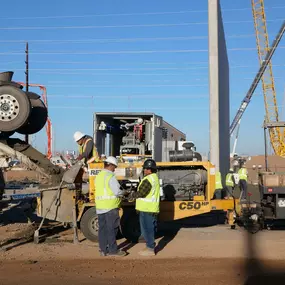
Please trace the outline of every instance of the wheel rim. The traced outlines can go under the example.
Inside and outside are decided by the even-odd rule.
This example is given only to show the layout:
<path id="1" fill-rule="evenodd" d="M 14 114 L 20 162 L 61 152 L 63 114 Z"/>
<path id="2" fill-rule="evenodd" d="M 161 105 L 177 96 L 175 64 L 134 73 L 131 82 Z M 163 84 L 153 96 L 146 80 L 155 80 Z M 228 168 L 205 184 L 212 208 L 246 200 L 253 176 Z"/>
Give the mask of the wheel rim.
<path id="1" fill-rule="evenodd" d="M 99 227 L 98 221 L 98 217 L 92 217 L 94 218 L 90 219 L 89 224 L 89 228 L 91 232 L 95 235 L 99 234 L 98 233 Z"/>
<path id="2" fill-rule="evenodd" d="M 16 118 L 20 111 L 19 104 L 18 100 L 13 96 L 8 94 L 4 94 L 0 96 L 0 120 L 5 122 L 10 121 Z"/>

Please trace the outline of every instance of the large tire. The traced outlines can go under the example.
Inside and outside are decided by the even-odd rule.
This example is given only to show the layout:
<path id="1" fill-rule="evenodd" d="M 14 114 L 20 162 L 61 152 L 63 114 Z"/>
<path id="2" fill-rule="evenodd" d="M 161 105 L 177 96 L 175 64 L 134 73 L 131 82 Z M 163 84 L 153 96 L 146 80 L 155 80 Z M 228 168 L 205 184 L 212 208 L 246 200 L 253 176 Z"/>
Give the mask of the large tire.
<path id="1" fill-rule="evenodd" d="M 31 99 L 30 97 L 31 107 L 32 107 L 30 115 L 28 118 L 27 122 L 21 128 L 17 129 L 17 132 L 21 134 L 25 134 L 29 135 L 34 134 L 38 132 L 45 126 L 48 116 L 48 115 L 47 109 L 44 103 L 41 99 Z"/>
<path id="2" fill-rule="evenodd" d="M 4 85 L 6 86 L 0 86 L 0 131 L 11 132 L 9 131 L 14 131 L 19 128 L 25 124 L 30 114 L 31 108 L 30 100 L 25 93 L 21 90 L 12 86 Z"/>
<path id="3" fill-rule="evenodd" d="M 98 240 L 98 231 L 99 227 L 98 223 L 98 219 L 95 206 L 90 208 L 83 214 L 83 215 L 80 222 L 80 229 L 84 236 L 89 240 L 93 242 L 99 241 Z"/>
<path id="4" fill-rule="evenodd" d="M 134 208 L 133 210 L 124 210 L 124 213 L 121 219 L 121 225 L 122 235 L 130 242 L 134 243 L 138 243 L 141 235 L 140 225 L 139 220 L 139 216 L 136 212 Z"/>

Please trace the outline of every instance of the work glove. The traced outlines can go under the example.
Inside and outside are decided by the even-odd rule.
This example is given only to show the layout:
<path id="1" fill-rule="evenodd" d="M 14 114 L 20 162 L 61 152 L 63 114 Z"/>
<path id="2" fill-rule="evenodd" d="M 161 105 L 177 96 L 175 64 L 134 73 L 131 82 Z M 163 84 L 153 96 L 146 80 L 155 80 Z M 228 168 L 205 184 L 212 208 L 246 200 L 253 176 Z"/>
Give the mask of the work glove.
<path id="1" fill-rule="evenodd" d="M 122 196 L 128 196 L 130 193 L 130 191 L 128 190 L 123 190 L 122 192 Z"/>
<path id="2" fill-rule="evenodd" d="M 121 199 L 126 200 L 127 200 L 130 193 L 130 191 L 126 190 L 122 190 L 119 196 Z"/>
<path id="3" fill-rule="evenodd" d="M 135 201 L 136 197 L 135 193 L 137 192 L 135 191 L 131 191 L 127 198 L 129 202 L 131 202 Z"/>

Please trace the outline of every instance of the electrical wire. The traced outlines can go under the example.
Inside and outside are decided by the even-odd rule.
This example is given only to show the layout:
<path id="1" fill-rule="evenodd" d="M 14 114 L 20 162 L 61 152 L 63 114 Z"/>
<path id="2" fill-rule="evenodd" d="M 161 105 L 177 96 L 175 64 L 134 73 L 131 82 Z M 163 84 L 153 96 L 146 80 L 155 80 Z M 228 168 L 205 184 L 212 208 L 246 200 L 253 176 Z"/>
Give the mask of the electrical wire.
<path id="1" fill-rule="evenodd" d="M 187 94 L 140 94 L 120 95 L 107 95 L 109 94 L 103 95 L 67 95 L 53 94 L 49 94 L 48 97 L 55 98 L 70 98 L 79 99 L 77 98 L 84 99 L 95 99 L 99 98 L 120 99 L 131 99 L 152 98 L 162 98 L 160 99 L 169 98 L 174 99 L 178 98 L 195 99 L 205 98 L 209 98 L 208 94 L 197 95 Z M 243 94 L 234 94 L 230 96 L 233 97 L 241 97 L 245 95 Z M 262 94 L 258 93 L 254 95 L 257 96 L 262 96 Z"/>
<path id="2" fill-rule="evenodd" d="M 207 98 L 210 96 L 206 95 L 198 95 L 182 94 L 178 95 L 164 94 L 159 95 L 151 94 L 144 94 L 136 95 L 134 96 L 133 94 L 127 95 L 59 95 L 49 94 L 48 97 L 55 98 L 72 98 L 76 99 L 79 98 L 90 99 L 101 98 L 118 99 L 116 98 L 125 99 L 131 99 L 150 98 L 174 98 L 172 99 L 179 98 L 185 98 L 192 99 L 196 98 L 198 99 L 203 98 Z"/>
<path id="3" fill-rule="evenodd" d="M 191 53 L 204 52 L 208 52 L 208 49 L 199 49 L 195 50 L 193 49 L 191 50 L 188 49 L 184 50 L 137 50 L 125 51 L 127 50 L 121 51 L 44 51 L 40 52 L 34 51 L 29 51 L 29 54 L 40 55 L 49 55 L 47 54 L 54 55 L 80 55 L 101 54 L 142 54 L 163 53 Z M 26 53 L 22 51 L 15 51 L 13 52 L 0 52 L 0 55 L 23 55 Z M 256 50 L 256 48 L 229 48 L 228 51 L 245 51 Z M 285 46 L 279 46 L 278 49 L 282 49 L 285 48 Z"/>
<path id="4" fill-rule="evenodd" d="M 206 84 L 177 84 L 153 85 L 118 85 L 114 86 L 110 85 L 85 85 L 83 86 L 79 84 L 80 85 L 73 84 L 75 85 L 69 84 L 67 85 L 49 85 L 49 87 L 62 88 L 66 88 L 68 87 L 73 88 L 77 87 L 82 88 L 82 87 L 86 88 L 91 87 L 109 87 L 122 88 L 143 87 L 198 87 L 209 86 Z"/>
<path id="5" fill-rule="evenodd" d="M 156 68 L 76 68 L 77 71 L 121 71 L 136 70 L 136 71 L 143 70 L 141 71 L 150 70 L 189 70 L 204 69 L 208 69 L 207 65 L 206 67 L 169 67 L 163 68 L 165 67 L 159 68 L 160 67 Z M 51 70 L 58 71 L 67 71 L 72 69 L 70 68 L 55 68 L 51 69 L 37 68 L 29 68 L 30 71 L 53 71 Z M 15 71 L 23 71 L 26 69 L 12 69 Z"/>
<path id="6" fill-rule="evenodd" d="M 15 30 L 49 30 L 70 29 L 90 29 L 111 28 L 123 28 L 144 27 L 177 27 L 195 25 L 208 25 L 208 24 L 207 20 L 206 22 L 200 22 L 178 23 L 172 23 L 150 24 L 136 24 L 114 25 L 106 25 L 96 26 L 92 25 L 80 26 L 32 26 L 10 27 L 0 27 L 0 30 L 10 30 L 8 31 Z M 237 21 L 225 21 L 222 23 L 227 24 L 237 24 L 248 23 L 252 24 L 252 21 L 248 20 L 241 21 L 239 20 Z M 270 19 L 266 21 L 268 22 L 273 22 L 284 21 L 284 19 L 282 18 L 279 18 L 275 19 Z"/>
<path id="7" fill-rule="evenodd" d="M 37 19 L 54 19 L 75 18 L 79 18 L 100 17 L 104 17 L 125 16 L 130 16 L 151 15 L 162 15 L 175 14 L 196 13 L 206 13 L 209 11 L 207 10 L 184 10 L 180 11 L 172 11 L 150 12 L 128 13 L 117 13 L 101 14 L 79 15 L 70 15 L 48 16 L 43 16 L 11 17 L 2 17 L 2 19 L 10 20 L 14 20 Z M 249 8 L 233 8 L 231 9 L 222 9 L 223 12 L 252 10 Z M 285 6 L 275 6 L 273 7 L 267 7 L 266 10 L 271 9 L 284 9 L 285 7 Z"/>
<path id="8" fill-rule="evenodd" d="M 210 67 L 206 66 L 197 66 L 195 67 L 167 67 L 147 68 L 76 68 L 77 71 L 123 71 L 134 70 L 138 71 L 143 70 L 141 71 L 150 70 L 192 70 L 207 69 Z M 28 70 L 33 71 L 68 71 L 72 69 L 73 68 L 31 68 Z M 229 67 L 234 69 L 237 68 L 242 68 L 257 67 L 254 65 L 241 65 L 239 66 L 235 66 Z M 25 69 L 12 69 L 15 71 L 25 71 Z M 285 65 L 273 65 L 271 66 L 280 67 L 284 67 Z"/>
<path id="9" fill-rule="evenodd" d="M 0 40 L 0 43 L 27 43 L 25 42 L 34 43 L 67 43 L 67 44 L 74 43 L 100 43 L 121 42 L 131 42 L 152 41 L 168 41 L 166 40 L 174 41 L 193 40 L 197 40 L 208 39 L 208 36 L 191 36 L 189 37 L 163 37 L 141 38 L 120 38 L 98 39 L 80 39 L 76 40 L 72 39 L 68 39 L 64 40 L 60 39 L 59 40 L 53 39 L 31 40 L 28 39 L 24 40 Z M 256 35 L 252 34 L 243 34 L 239 35 L 231 35 L 225 37 L 227 38 L 244 38 L 253 37 Z"/>
<path id="10" fill-rule="evenodd" d="M 127 108 L 117 108 L 119 107 L 113 108 L 101 108 L 89 106 L 67 106 L 62 105 L 56 106 L 58 105 L 52 106 L 52 105 L 48 107 L 52 109 L 90 109 L 98 111 L 99 110 L 103 110 L 108 113 L 107 109 L 110 110 L 110 109 L 115 111 L 125 111 L 129 109 Z M 169 107 L 170 108 L 162 107 L 149 107 L 133 108 L 133 107 L 130 109 L 135 110 L 139 110 L 137 111 L 144 110 L 141 112 L 149 113 L 150 110 L 175 110 L 179 111 L 186 110 L 198 111 L 203 110 L 209 110 L 209 108 L 202 107 L 186 108 L 185 107 L 181 108 L 177 108 Z"/>

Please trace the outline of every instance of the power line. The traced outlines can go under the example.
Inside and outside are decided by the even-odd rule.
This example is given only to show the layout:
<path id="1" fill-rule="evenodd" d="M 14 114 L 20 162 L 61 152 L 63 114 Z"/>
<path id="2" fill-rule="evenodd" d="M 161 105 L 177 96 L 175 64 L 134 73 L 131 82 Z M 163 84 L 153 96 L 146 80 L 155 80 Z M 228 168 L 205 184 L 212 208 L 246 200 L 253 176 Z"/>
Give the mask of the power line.
<path id="1" fill-rule="evenodd" d="M 87 76 L 85 75 L 100 76 L 181 76 L 181 73 L 90 73 L 86 74 L 81 72 L 67 72 L 47 71 L 39 71 L 36 73 L 41 74 L 51 74 L 56 75 L 54 74 L 61 75 L 82 75 Z M 188 76 L 205 76 L 205 73 L 187 73 Z M 256 74 L 256 72 L 251 72 L 246 71 L 241 74 Z"/>
<path id="2" fill-rule="evenodd" d="M 208 65 L 208 61 L 186 62 L 187 61 L 179 62 L 171 62 L 163 61 L 165 62 L 159 61 L 161 62 L 149 61 L 144 62 L 124 61 L 118 62 L 114 61 L 110 62 L 102 61 L 72 61 L 52 60 L 31 60 L 28 62 L 33 63 L 41 63 L 71 64 L 88 64 L 86 65 L 93 64 L 100 64 L 98 65 L 107 64 L 107 65 L 114 64 L 121 64 L 142 65 L 167 65 L 167 64 L 171 65 L 175 65 L 179 64 L 184 65 Z M 1 60 L 0 62 L 1 64 L 14 63 L 22 63 L 24 62 L 20 60 L 14 61 L 9 61 Z"/>
<path id="3" fill-rule="evenodd" d="M 93 87 L 109 87 L 122 88 L 129 87 L 127 88 L 138 87 L 198 87 L 209 86 L 206 84 L 167 84 L 163 85 L 118 85 L 114 86 L 106 85 L 85 85 L 84 84 L 84 88 Z M 83 86 L 81 85 L 72 85 L 68 84 L 70 85 L 49 85 L 49 87 L 62 88 L 66 88 L 68 87 L 73 88 L 78 87 L 82 88 Z"/>
<path id="4" fill-rule="evenodd" d="M 43 52 L 32 51 L 28 52 L 31 54 L 38 55 L 56 54 L 54 55 L 80 55 L 101 54 L 141 54 L 162 53 L 191 53 L 204 52 L 208 52 L 208 49 L 204 49 L 190 50 L 186 49 L 188 50 L 139 50 L 125 51 L 127 50 L 119 51 L 41 51 Z M 229 51 L 245 51 L 256 50 L 256 46 L 255 48 L 232 48 L 226 49 Z M 1 52 L 0 55 L 23 55 L 26 53 L 21 51 L 20 52 L 16 51 L 15 51 L 13 52 Z M 280 49 L 285 48 L 285 46 L 279 46 L 278 49 Z"/>
<path id="5" fill-rule="evenodd" d="M 195 62 L 132 62 L 116 62 L 112 61 L 111 63 L 104 61 L 99 62 L 97 61 L 91 62 L 93 61 L 64 61 L 54 60 L 46 61 L 30 60 L 30 63 L 35 63 L 62 64 L 72 64 L 93 65 L 100 64 L 98 65 L 105 64 L 122 64 L 147 65 L 190 65 L 194 66 L 193 69 L 196 69 L 195 65 L 207 65 L 207 66 L 203 67 L 203 69 L 208 67 L 208 63 L 207 61 Z M 230 68 L 245 68 L 252 67 L 256 68 L 255 67 L 259 64 L 257 63 L 253 65 L 230 65 Z M 20 63 L 22 63 L 22 61 L 0 61 L 1 64 Z M 37 69 L 38 70 L 70 70 L 66 68 L 64 69 Z M 274 67 L 284 67 L 285 65 L 275 64 L 271 65 Z M 15 70 L 25 70 L 23 69 L 12 69 Z M 32 69 L 32 70 L 36 70 L 36 69 Z M 77 67 L 76 70 L 78 70 Z M 200 66 L 198 67 L 201 68 Z"/>
<path id="6" fill-rule="evenodd" d="M 161 99 L 166 98 L 170 98 L 174 99 L 179 98 L 194 99 L 205 98 L 209 98 L 208 94 L 197 95 L 187 94 L 139 94 L 119 95 L 69 95 L 49 94 L 48 93 L 48 97 L 55 98 L 63 98 L 84 99 L 96 99 L 100 98 L 119 99 L 131 99 L 152 98 L 157 98 Z M 243 94 L 234 94 L 230 96 L 233 97 L 241 97 L 245 95 Z M 259 96 L 263 95 L 258 93 L 253 96 Z"/>
<path id="7" fill-rule="evenodd" d="M 57 106 L 51 106 L 53 105 L 49 106 L 49 109 L 87 109 L 98 110 L 102 110 L 106 111 L 107 109 L 110 110 L 110 109 L 116 111 L 129 111 L 129 109 L 125 107 L 126 108 L 117 108 L 119 107 L 111 108 L 100 108 L 88 106 L 61 106 L 63 105 Z M 202 107 L 186 108 L 178 108 L 168 107 L 170 108 L 162 107 L 142 107 L 140 108 L 132 108 L 132 110 L 143 110 L 143 112 L 149 112 L 149 110 L 178 110 L 176 111 L 183 110 L 194 110 L 192 111 L 199 110 L 208 110 L 209 108 Z"/>
<path id="8" fill-rule="evenodd" d="M 138 70 L 136 71 L 143 70 L 141 71 L 150 70 L 189 70 L 204 69 L 208 69 L 208 66 L 204 67 L 168 67 L 148 68 L 76 68 L 77 71 L 119 71 Z M 50 69 L 38 68 L 40 69 L 34 68 L 29 68 L 30 71 L 53 71 L 51 70 L 58 71 L 67 71 L 72 69 L 70 68 L 54 68 Z M 14 71 L 23 71 L 26 69 L 14 69 Z"/>
<path id="9" fill-rule="evenodd" d="M 181 76 L 181 73 L 112 73 L 114 74 L 106 73 L 107 74 L 99 73 L 88 73 L 87 75 L 89 75 L 96 76 L 102 76 L 100 75 L 107 76 L 105 75 L 112 76 L 153 76 Z M 49 72 L 43 71 L 39 71 L 38 74 L 49 74 L 68 75 L 85 75 L 87 74 L 85 74 L 81 72 L 72 72 L 74 73 L 66 72 L 57 72 L 47 71 Z M 205 76 L 205 74 L 188 74 L 191 75 Z"/>
<path id="10" fill-rule="evenodd" d="M 71 82 L 69 81 L 46 81 L 48 82 L 44 85 L 55 84 L 68 84 Z M 177 80 L 173 80 L 157 79 L 153 79 L 149 80 L 146 81 L 150 82 L 173 82 Z M 110 83 L 114 81 L 109 80 L 92 80 L 91 84 L 92 83 Z M 209 79 L 207 78 L 192 78 L 191 82 L 192 81 L 206 81 Z M 86 84 L 90 83 L 90 79 L 89 81 L 80 81 L 76 80 L 76 83 L 79 84 Z M 190 83 L 190 81 L 186 83 L 184 79 L 179 80 L 184 82 L 183 83 L 191 84 Z"/>
<path id="11" fill-rule="evenodd" d="M 71 15 L 49 16 L 42 16 L 20 17 L 6 17 L 1 19 L 5 19 L 16 20 L 18 19 L 20 20 L 29 19 L 54 19 L 75 18 L 82 18 L 99 17 L 103 17 L 124 16 L 130 16 L 151 15 L 159 15 L 176 14 L 197 13 L 206 13 L 209 11 L 207 10 L 184 10 L 180 11 L 171 11 L 151 12 L 129 13 L 117 13 L 101 14 L 79 15 Z M 250 10 L 250 8 L 234 8 L 232 9 L 222 9 L 223 12 L 237 11 L 241 11 Z M 285 6 L 276 6 L 274 7 L 267 7 L 266 10 L 271 9 L 284 9 L 285 7 Z"/>
<path id="12" fill-rule="evenodd" d="M 209 23 L 207 22 L 190 22 L 188 23 L 173 23 L 151 24 L 136 24 L 114 25 L 106 25 L 96 26 L 92 25 L 80 26 L 43 26 L 39 27 L 34 26 L 14 27 L 0 27 L 0 30 L 48 30 L 69 29 L 88 29 L 109 28 L 122 28 L 143 27 L 161 27 L 180 26 L 201 25 L 206 25 Z M 240 21 L 224 21 L 224 24 L 235 24 L 248 23 L 252 23 L 252 21 L 248 20 L 242 21 L 238 20 Z M 278 18 L 280 19 L 270 19 L 266 21 L 268 22 L 274 22 L 281 21 L 285 20 L 282 18 Z"/>
<path id="13" fill-rule="evenodd" d="M 72 39 L 68 39 L 64 40 L 60 39 L 55 39 L 33 40 L 0 40 L 1 43 L 27 43 L 25 42 L 34 43 L 68 43 L 66 44 L 75 43 L 79 43 L 77 44 L 86 43 L 100 43 L 121 42 L 130 42 L 151 41 L 165 41 L 169 40 L 174 41 L 193 40 L 197 40 L 208 39 L 208 36 L 191 36 L 189 37 L 162 37 L 140 38 L 120 38 L 98 39 L 80 39 L 76 40 Z M 243 34 L 239 35 L 231 35 L 225 37 L 227 38 L 244 38 L 253 37 L 256 35 L 252 34 Z"/>
<path id="14" fill-rule="evenodd" d="M 44 61 L 30 60 L 30 63 L 50 63 L 69 64 L 106 64 L 106 63 L 106 61 L 100 61 L 102 62 L 95 61 L 97 62 L 87 61 L 56 61 L 50 60 L 52 61 Z M 176 62 L 132 62 L 116 62 L 112 61 L 111 64 L 131 64 L 146 65 L 167 65 L 165 64 L 174 65 L 179 63 Z M 202 61 L 200 62 L 180 62 L 179 64 L 188 65 L 193 65 L 198 64 L 196 65 L 201 65 L 205 64 L 208 65 L 208 63 L 207 61 L 203 62 Z M 22 63 L 22 61 L 17 61 L 20 63 Z M 107 63 L 108 64 L 110 64 L 111 63 Z"/>
<path id="15" fill-rule="evenodd" d="M 52 94 L 51 96 L 49 93 L 48 97 L 57 98 L 70 98 L 79 99 L 77 98 L 84 99 L 91 99 L 100 98 L 119 99 L 117 98 L 123 99 L 123 98 L 127 99 L 131 99 L 150 98 L 161 98 L 159 99 L 166 98 L 174 98 L 172 99 L 179 98 L 187 98 L 191 99 L 198 98 L 196 99 L 203 98 L 207 98 L 210 96 L 208 95 L 194 95 L 186 94 L 176 95 L 165 94 L 161 95 L 149 94 L 133 95 L 135 94 L 125 95 L 56 95 Z"/>
<path id="16" fill-rule="evenodd" d="M 92 43 L 97 42 L 95 43 L 106 42 L 129 42 L 144 41 L 148 41 L 169 40 L 177 40 L 202 39 L 206 39 L 209 37 L 205 36 L 192 36 L 188 37 L 162 37 L 142 38 L 119 38 L 99 39 L 82 39 L 76 40 L 72 39 L 62 40 L 53 39 L 37 40 L 0 40 L 1 43 L 27 43 L 25 42 L 34 43 L 50 43 L 48 42 L 55 43 Z"/>
<path id="17" fill-rule="evenodd" d="M 75 52 L 67 51 L 61 51 L 49 52 L 45 51 L 41 52 L 37 52 L 29 51 L 29 54 L 46 55 L 46 54 L 67 55 L 67 54 L 76 55 L 81 54 L 79 55 L 100 54 L 129 54 L 158 53 L 180 53 L 201 52 L 205 52 L 209 51 L 206 49 L 204 50 L 200 49 L 198 50 L 147 50 L 141 51 L 143 50 L 131 51 L 84 51 L 80 52 L 80 51 Z M 26 53 L 21 51 L 16 51 L 14 52 L 0 52 L 0 55 L 23 55 Z"/>
<path id="18" fill-rule="evenodd" d="M 196 66 L 192 67 L 165 67 L 145 68 L 76 68 L 77 71 L 126 71 L 133 70 L 138 71 L 143 70 L 141 71 L 150 70 L 191 70 L 208 69 L 208 66 Z M 31 68 L 28 70 L 35 71 L 68 71 L 73 69 L 71 68 Z M 230 68 L 244 68 L 255 67 L 258 65 L 242 65 L 238 66 L 230 66 Z M 284 63 L 283 65 L 273 65 L 271 66 L 280 67 L 285 67 Z M 12 69 L 15 71 L 23 71 L 26 69 Z"/>

